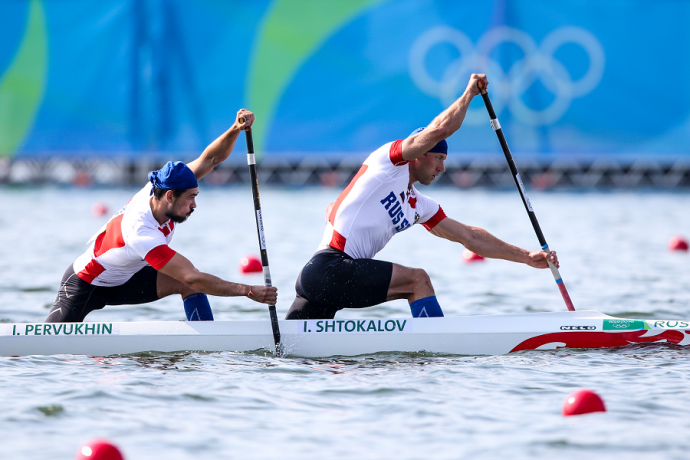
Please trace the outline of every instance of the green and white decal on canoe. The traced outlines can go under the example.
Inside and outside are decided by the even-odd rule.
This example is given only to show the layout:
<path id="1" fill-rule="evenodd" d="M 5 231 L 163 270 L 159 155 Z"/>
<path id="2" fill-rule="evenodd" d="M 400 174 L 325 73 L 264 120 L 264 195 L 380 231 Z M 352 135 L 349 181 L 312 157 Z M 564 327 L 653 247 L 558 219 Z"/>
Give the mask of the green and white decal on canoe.
<path id="1" fill-rule="evenodd" d="M 651 329 L 649 325 L 646 321 L 642 320 L 622 319 L 604 319 L 603 322 L 603 330 L 614 331 L 648 330 Z"/>

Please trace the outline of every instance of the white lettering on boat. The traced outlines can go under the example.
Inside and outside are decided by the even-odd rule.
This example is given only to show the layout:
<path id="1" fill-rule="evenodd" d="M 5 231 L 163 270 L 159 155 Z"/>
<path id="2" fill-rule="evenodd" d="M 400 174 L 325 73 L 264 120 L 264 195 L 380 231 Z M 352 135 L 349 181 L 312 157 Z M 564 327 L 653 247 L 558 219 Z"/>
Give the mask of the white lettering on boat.
<path id="1" fill-rule="evenodd" d="M 9 324 L 5 325 L 3 335 L 8 336 L 62 336 L 97 335 L 102 336 L 115 335 L 119 335 L 119 324 L 115 323 L 101 323 L 86 322 L 82 323 L 37 323 Z"/>
<path id="2" fill-rule="evenodd" d="M 300 333 L 389 333 L 412 332 L 412 322 L 408 319 L 352 319 L 350 320 L 304 320 L 302 326 L 299 330 Z"/>

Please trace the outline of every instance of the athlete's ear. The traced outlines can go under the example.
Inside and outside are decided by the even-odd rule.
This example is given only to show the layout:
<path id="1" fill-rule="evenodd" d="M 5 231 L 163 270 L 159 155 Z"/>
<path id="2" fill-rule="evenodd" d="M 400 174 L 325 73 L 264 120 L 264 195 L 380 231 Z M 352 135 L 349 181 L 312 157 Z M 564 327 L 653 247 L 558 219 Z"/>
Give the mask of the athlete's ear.
<path id="1" fill-rule="evenodd" d="M 165 194 L 166 201 L 169 203 L 173 203 L 174 199 L 174 194 L 173 190 L 167 190 Z"/>

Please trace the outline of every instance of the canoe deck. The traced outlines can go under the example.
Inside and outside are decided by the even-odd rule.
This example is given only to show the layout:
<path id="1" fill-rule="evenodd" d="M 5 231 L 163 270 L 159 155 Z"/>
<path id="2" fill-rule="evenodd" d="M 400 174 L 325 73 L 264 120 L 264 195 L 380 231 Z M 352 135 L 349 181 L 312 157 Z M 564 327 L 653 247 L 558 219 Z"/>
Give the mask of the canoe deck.
<path id="1" fill-rule="evenodd" d="M 435 318 L 382 318 L 280 321 L 282 342 L 286 356 L 307 357 L 352 356 L 382 352 L 424 352 L 464 355 L 499 355 L 524 350 L 545 350 L 561 348 L 604 348 L 651 342 L 672 343 L 684 346 L 690 344 L 690 321 L 620 319 L 594 311 L 571 312 L 536 313 Z M 274 350 L 270 321 L 231 321 L 197 322 L 173 321 L 140 322 L 30 323 L 0 323 L 0 356 L 73 354 L 104 356 L 152 351 L 163 352 L 192 351 L 224 351 L 245 352 L 263 349 Z"/>

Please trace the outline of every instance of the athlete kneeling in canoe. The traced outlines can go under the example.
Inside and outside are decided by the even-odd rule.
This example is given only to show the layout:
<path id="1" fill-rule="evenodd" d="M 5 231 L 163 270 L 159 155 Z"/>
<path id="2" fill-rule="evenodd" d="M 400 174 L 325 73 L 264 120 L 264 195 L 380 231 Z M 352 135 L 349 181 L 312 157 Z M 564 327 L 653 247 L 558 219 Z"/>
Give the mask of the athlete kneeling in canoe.
<path id="1" fill-rule="evenodd" d="M 186 165 L 181 162 L 169 162 L 161 169 L 150 173 L 148 183 L 93 237 L 89 248 L 65 271 L 56 300 L 45 322 L 80 322 L 93 310 L 101 309 L 106 305 L 137 304 L 148 303 L 173 294 L 181 294 L 187 320 L 214 320 L 206 294 L 221 296 L 246 296 L 257 302 L 275 304 L 277 297 L 276 287 L 252 286 L 229 282 L 209 274 L 198 271 L 190 261 L 169 247 L 176 225 L 185 221 L 196 208 L 195 198 L 198 194 L 198 179 L 202 178 L 231 154 L 239 133 L 254 122 L 254 114 L 241 108 L 233 126 L 208 146 L 200 157 Z"/>
<path id="2" fill-rule="evenodd" d="M 415 130 L 407 139 L 387 143 L 370 155 L 329 211 L 326 230 L 318 251 L 300 272 L 296 284 L 296 297 L 285 319 L 331 319 L 342 308 L 362 308 L 401 298 L 408 299 L 413 317 L 444 316 L 426 271 L 372 259 L 395 234 L 419 223 L 436 236 L 460 243 L 470 250 L 482 256 L 524 263 L 537 268 L 548 268 L 547 259 L 559 266 L 555 252 L 536 251 L 530 252 L 502 241 L 481 228 L 471 227 L 447 217 L 437 202 L 418 191 L 413 185 L 416 181 L 428 186 L 444 170 L 444 162 L 447 156 L 447 138 L 460 128 L 471 100 L 479 93 L 477 84 L 480 79 L 486 82 L 486 75 L 473 74 L 463 95 L 433 120 L 428 127 Z"/>

